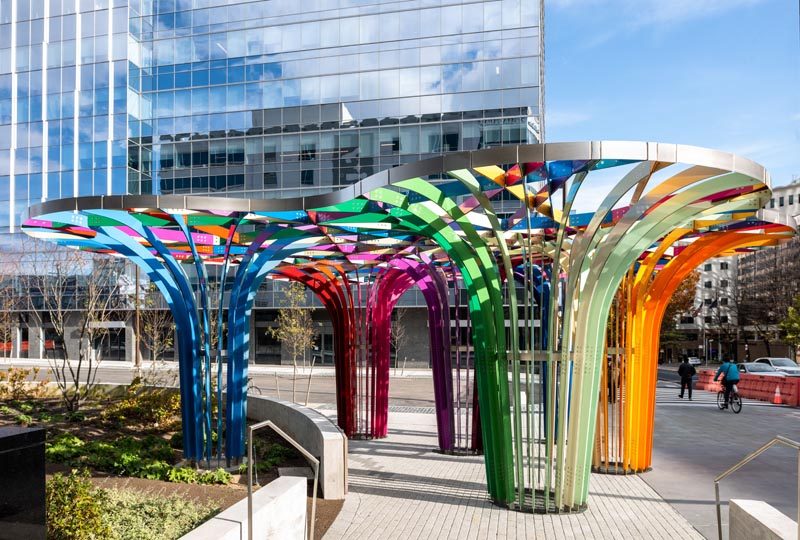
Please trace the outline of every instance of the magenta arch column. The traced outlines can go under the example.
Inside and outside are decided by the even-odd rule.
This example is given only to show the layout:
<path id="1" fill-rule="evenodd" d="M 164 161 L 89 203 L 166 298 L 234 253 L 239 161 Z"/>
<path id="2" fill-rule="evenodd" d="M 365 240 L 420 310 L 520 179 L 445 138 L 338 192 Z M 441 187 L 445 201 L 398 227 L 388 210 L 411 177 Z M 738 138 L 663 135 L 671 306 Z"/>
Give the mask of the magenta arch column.
<path id="1" fill-rule="evenodd" d="M 442 451 L 451 451 L 454 445 L 454 427 L 452 373 L 450 362 L 449 306 L 447 285 L 441 273 L 428 263 L 411 259 L 397 259 L 390 262 L 391 267 L 383 271 L 370 299 L 372 325 L 370 335 L 375 375 L 373 392 L 374 402 L 372 424 L 375 437 L 385 437 L 388 432 L 388 403 L 390 343 L 391 333 L 391 314 L 399 298 L 415 284 L 419 286 L 428 306 L 428 320 L 430 343 L 430 357 L 432 368 L 439 446 Z"/>

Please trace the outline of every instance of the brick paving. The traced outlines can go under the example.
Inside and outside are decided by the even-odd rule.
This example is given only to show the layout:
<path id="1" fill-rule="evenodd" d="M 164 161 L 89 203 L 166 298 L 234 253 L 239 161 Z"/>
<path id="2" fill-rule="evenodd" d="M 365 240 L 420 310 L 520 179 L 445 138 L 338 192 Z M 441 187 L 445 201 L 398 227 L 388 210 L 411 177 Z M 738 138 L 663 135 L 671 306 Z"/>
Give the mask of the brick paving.
<path id="1" fill-rule="evenodd" d="M 433 451 L 436 445 L 435 418 L 433 414 L 390 412 L 388 438 L 374 441 L 349 441 L 349 492 L 341 512 L 325 536 L 325 540 L 348 539 L 457 539 L 461 540 L 495 538 L 602 539 L 634 538 L 639 539 L 682 539 L 703 538 L 693 527 L 638 476 L 591 475 L 589 509 L 582 513 L 567 515 L 543 515 L 514 512 L 491 504 L 487 499 L 482 457 L 478 456 L 447 456 Z"/>

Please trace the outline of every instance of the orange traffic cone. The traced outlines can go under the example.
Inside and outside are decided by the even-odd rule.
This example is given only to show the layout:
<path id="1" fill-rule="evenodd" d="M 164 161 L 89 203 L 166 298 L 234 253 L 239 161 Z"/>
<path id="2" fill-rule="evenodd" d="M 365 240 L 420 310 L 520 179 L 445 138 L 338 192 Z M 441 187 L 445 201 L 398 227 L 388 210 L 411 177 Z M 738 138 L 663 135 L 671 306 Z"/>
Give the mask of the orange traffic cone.
<path id="1" fill-rule="evenodd" d="M 778 405 L 782 404 L 782 399 L 779 385 L 776 385 L 775 394 L 774 392 L 773 400 L 773 404 L 778 404 Z"/>

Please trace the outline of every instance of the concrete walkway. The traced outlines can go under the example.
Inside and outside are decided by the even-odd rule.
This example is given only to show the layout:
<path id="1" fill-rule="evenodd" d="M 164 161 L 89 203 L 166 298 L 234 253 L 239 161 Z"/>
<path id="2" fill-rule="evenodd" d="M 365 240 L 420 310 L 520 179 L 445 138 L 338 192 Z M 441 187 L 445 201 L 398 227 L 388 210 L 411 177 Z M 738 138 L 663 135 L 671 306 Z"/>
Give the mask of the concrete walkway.
<path id="1" fill-rule="evenodd" d="M 692 526 L 641 479 L 635 476 L 592 475 L 589 508 L 585 513 L 570 515 L 543 515 L 525 514 L 500 508 L 487 501 L 482 457 L 478 456 L 449 456 L 436 453 L 435 415 L 417 412 L 390 412 L 390 433 L 387 439 L 371 441 L 350 441 L 349 446 L 349 479 L 350 491 L 340 514 L 325 536 L 325 540 L 348 539 L 427 539 L 546 538 L 550 539 L 583 538 L 689 539 L 702 537 Z M 322 410 L 324 414 L 333 415 L 333 411 Z"/>

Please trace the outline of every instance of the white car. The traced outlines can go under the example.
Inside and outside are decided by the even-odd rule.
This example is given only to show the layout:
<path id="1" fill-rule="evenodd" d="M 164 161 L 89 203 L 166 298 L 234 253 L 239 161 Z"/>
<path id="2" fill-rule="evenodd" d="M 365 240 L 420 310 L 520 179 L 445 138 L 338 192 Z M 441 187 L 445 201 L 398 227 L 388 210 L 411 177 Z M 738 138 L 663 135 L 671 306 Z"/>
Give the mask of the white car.
<path id="1" fill-rule="evenodd" d="M 780 357 L 763 357 L 755 360 L 755 363 L 758 363 L 770 365 L 778 371 L 782 372 L 789 376 L 800 376 L 800 366 L 794 361 L 788 358 Z"/>
<path id="2" fill-rule="evenodd" d="M 757 375 L 778 377 L 783 378 L 787 377 L 786 373 L 779 371 L 768 364 L 764 363 L 758 363 L 755 362 L 751 363 L 745 363 L 737 364 L 737 368 L 740 373 Z"/>
<path id="3" fill-rule="evenodd" d="M 702 363 L 701 359 L 697 357 L 691 356 L 692 357 L 688 357 L 688 362 L 690 365 L 697 366 L 702 364 Z"/>

